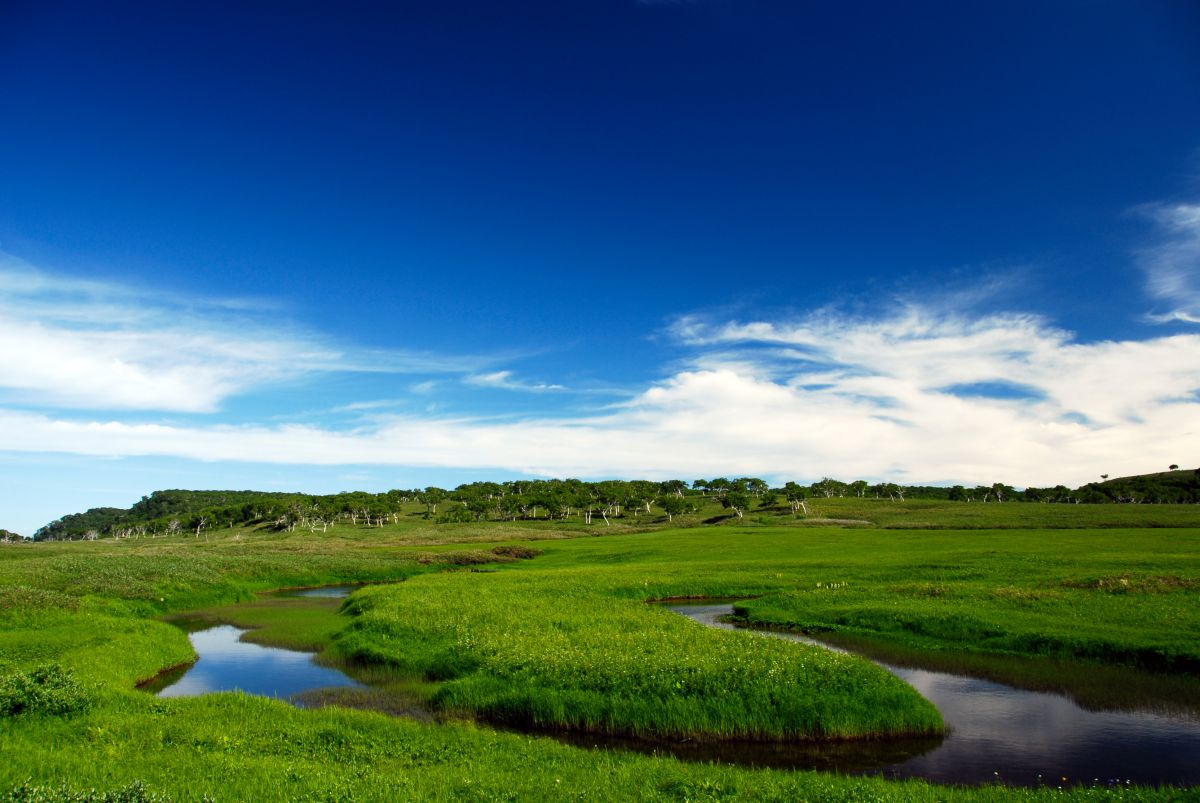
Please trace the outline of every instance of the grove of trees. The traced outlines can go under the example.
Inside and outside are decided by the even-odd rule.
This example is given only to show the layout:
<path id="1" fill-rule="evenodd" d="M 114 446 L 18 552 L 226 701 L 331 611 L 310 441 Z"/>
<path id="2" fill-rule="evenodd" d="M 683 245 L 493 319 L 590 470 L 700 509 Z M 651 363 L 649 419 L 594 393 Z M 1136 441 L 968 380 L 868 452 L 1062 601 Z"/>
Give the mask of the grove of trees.
<path id="1" fill-rule="evenodd" d="M 1200 469 L 1104 480 L 1073 489 L 1063 486 L 1017 489 L 1001 482 L 976 486 L 907 486 L 891 482 L 841 481 L 827 476 L 806 485 L 791 480 L 776 489 L 760 478 L 748 477 L 661 481 L 615 480 L 587 482 L 576 479 L 525 480 L 465 483 L 451 490 L 433 487 L 375 493 L 353 492 L 325 495 L 247 491 L 158 490 L 126 509 L 106 507 L 64 516 L 36 531 L 35 540 L 149 537 L 187 533 L 200 539 L 213 529 L 256 525 L 287 532 L 300 528 L 322 533 L 337 522 L 376 528 L 398 523 L 402 515 L 419 515 L 438 522 L 463 522 L 578 519 L 587 524 L 654 516 L 667 521 L 715 503 L 740 520 L 751 509 L 784 511 L 783 504 L 794 515 L 808 515 L 808 500 L 850 497 L 898 501 L 918 499 L 995 503 L 1027 502 L 1073 504 L 1114 503 L 1200 504 L 1200 473 Z"/>

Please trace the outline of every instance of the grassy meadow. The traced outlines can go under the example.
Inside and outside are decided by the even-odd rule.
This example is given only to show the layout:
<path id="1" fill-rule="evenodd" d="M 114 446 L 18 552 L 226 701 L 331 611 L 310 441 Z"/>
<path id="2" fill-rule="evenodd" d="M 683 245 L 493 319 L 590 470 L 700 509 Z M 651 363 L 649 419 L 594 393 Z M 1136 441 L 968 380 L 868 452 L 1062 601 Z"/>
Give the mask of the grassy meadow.
<path id="1" fill-rule="evenodd" d="M 413 515 L 387 527 L 336 527 L 324 533 L 229 530 L 194 536 L 0 547 L 0 712 L 0 794 L 13 799 L 68 799 L 78 791 L 123 791 L 128 799 L 223 800 L 571 799 L 805 800 L 1185 799 L 1189 790 L 956 788 L 876 779 L 685 763 L 673 759 L 571 747 L 535 734 L 556 728 L 674 738 L 844 739 L 939 730 L 937 712 L 911 690 L 868 662 L 746 634 L 712 631 L 645 602 L 672 597 L 739 597 L 741 614 L 754 621 L 870 642 L 898 654 L 939 656 L 981 670 L 997 665 L 1017 677 L 1070 663 L 1084 680 L 1131 664 L 1154 669 L 1169 694 L 1194 695 L 1200 661 L 1200 512 L 1189 507 L 888 502 L 832 499 L 810 502 L 810 519 L 768 513 L 697 527 L 720 512 L 702 511 L 670 528 L 645 516 L 586 526 L 556 521 L 440 525 Z M 198 612 L 202 617 L 254 627 L 253 640 L 320 651 L 324 661 L 357 663 L 361 671 L 394 671 L 403 692 L 438 714 L 432 722 L 334 706 L 312 711 L 233 693 L 166 701 L 137 690 L 135 684 L 192 658 L 186 635 L 162 617 Z M 272 588 L 369 581 L 389 583 L 356 591 L 344 605 L 254 596 Z M 33 680 L 35 669 L 55 665 L 60 681 Z M 529 735 L 491 730 L 491 722 L 534 729 Z"/>

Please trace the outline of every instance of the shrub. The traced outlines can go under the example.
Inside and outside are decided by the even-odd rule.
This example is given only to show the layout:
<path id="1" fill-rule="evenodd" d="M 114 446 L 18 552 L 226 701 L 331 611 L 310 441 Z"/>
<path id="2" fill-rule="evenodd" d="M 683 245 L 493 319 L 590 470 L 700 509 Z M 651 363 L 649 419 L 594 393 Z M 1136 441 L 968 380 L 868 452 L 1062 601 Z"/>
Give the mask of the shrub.
<path id="1" fill-rule="evenodd" d="M 39 666 L 28 672 L 18 672 L 7 676 L 0 683 L 0 715 L 10 716 L 28 713 L 62 716 L 84 710 L 89 702 L 83 688 L 74 678 L 71 672 L 56 664 Z"/>
<path id="2" fill-rule="evenodd" d="M 494 554 L 499 556 L 527 560 L 542 554 L 542 550 L 520 545 L 513 545 L 509 546 L 499 546 L 495 547 L 490 551 Z"/>

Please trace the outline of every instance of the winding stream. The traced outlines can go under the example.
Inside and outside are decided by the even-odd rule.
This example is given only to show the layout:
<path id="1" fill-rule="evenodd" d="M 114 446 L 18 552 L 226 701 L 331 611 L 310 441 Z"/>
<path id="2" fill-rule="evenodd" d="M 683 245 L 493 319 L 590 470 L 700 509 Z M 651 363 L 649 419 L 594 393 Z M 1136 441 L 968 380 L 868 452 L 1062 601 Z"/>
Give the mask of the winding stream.
<path id="1" fill-rule="evenodd" d="M 1065 695 L 1025 690 L 963 675 L 879 663 L 935 703 L 949 728 L 946 737 L 831 743 L 686 742 L 637 740 L 581 734 L 554 734 L 557 739 L 581 746 L 671 755 L 681 759 L 794 769 L 811 769 L 962 784 L 1001 783 L 1024 786 L 1200 784 L 1200 718 L 1195 714 L 1084 710 Z M 166 698 L 234 690 L 304 703 L 314 689 L 370 690 L 375 683 L 363 684 L 337 670 L 315 664 L 313 654 L 241 642 L 244 629 L 218 624 L 188 634 L 199 658 L 194 664 L 159 678 L 145 688 Z M 667 603 L 668 608 L 711 628 L 736 629 L 721 619 L 733 613 L 731 602 Z M 328 599 L 348 596 L 357 586 L 280 591 L 278 595 Z M 763 637 L 775 637 L 836 649 L 796 634 L 759 631 Z"/>
<path id="2" fill-rule="evenodd" d="M 922 753 L 889 761 L 886 754 L 878 754 L 879 764 L 864 768 L 871 748 L 855 756 L 853 745 L 834 767 L 842 771 L 879 773 L 888 777 L 923 778 L 936 782 L 976 784 L 998 781 L 1019 786 L 1128 783 L 1193 785 L 1200 783 L 1200 720 L 1193 716 L 1138 712 L 1085 710 L 1064 695 L 1024 690 L 968 676 L 879 664 L 908 683 L 937 706 L 950 730 L 945 738 Z M 668 608 L 710 627 L 736 629 L 720 619 L 733 613 L 732 603 L 669 604 Z M 794 634 L 760 631 L 762 635 L 813 644 L 819 642 Z"/>

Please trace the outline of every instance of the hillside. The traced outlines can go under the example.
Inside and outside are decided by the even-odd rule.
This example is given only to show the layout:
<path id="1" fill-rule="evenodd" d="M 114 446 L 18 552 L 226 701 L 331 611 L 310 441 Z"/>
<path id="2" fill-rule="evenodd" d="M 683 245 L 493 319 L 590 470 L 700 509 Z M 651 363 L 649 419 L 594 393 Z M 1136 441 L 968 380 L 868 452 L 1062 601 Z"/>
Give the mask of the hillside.
<path id="1" fill-rule="evenodd" d="M 1097 493 L 1105 497 L 1105 501 L 1128 503 L 1200 503 L 1200 468 L 1176 470 L 1110 479 L 1084 486 L 1080 491 Z M 1090 498 L 1080 501 L 1095 501 Z"/>
<path id="2" fill-rule="evenodd" d="M 222 523 L 247 523 L 261 519 L 304 498 L 301 494 L 251 491 L 217 491 L 161 490 L 144 497 L 129 508 L 102 507 L 63 516 L 39 529 L 33 537 L 37 540 L 89 539 L 128 530 L 180 529 L 189 525 L 194 527 L 197 519 L 204 518 L 215 520 L 214 510 L 224 513 L 220 518 Z"/>

